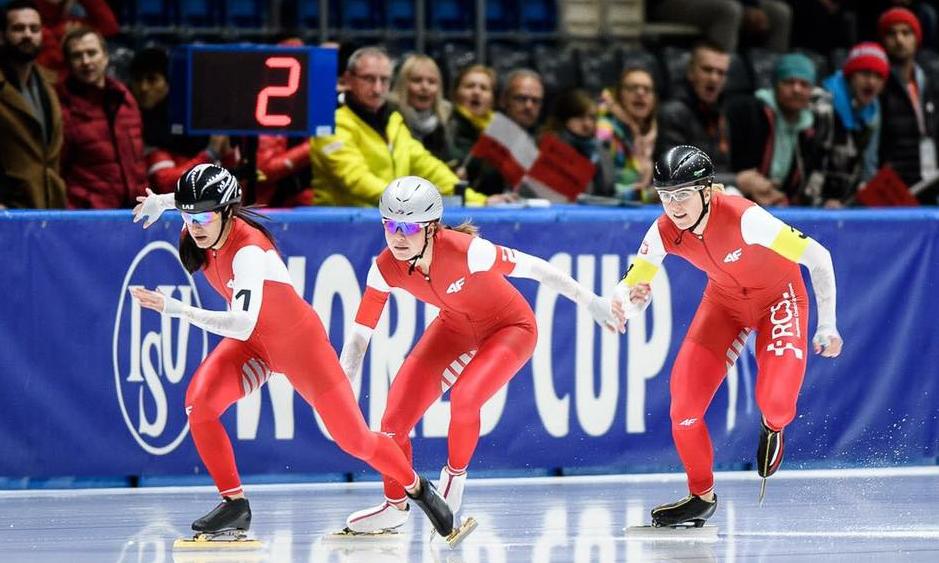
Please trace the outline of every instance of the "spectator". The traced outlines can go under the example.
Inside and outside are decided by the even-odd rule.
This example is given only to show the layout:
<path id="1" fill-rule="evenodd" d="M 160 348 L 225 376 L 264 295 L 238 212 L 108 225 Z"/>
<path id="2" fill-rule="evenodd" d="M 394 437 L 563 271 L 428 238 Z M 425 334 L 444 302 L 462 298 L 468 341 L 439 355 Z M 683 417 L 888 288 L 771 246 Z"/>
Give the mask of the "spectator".
<path id="1" fill-rule="evenodd" d="M 523 68 L 511 71 L 505 78 L 505 85 L 500 98 L 501 112 L 527 133 L 534 145 L 537 127 L 544 99 L 544 88 L 540 75 L 532 70 Z M 488 195 L 509 194 L 515 187 L 507 183 L 500 172 L 488 162 L 483 162 L 475 159 L 467 165 L 467 178 L 472 186 L 479 191 Z"/>
<path id="2" fill-rule="evenodd" d="M 399 71 L 390 98 L 404 118 L 406 124 L 413 138 L 419 141 L 430 153 L 453 168 L 458 164 L 454 161 L 454 152 L 446 127 L 452 111 L 451 103 L 443 98 L 441 83 L 441 72 L 435 61 L 426 55 L 416 54 L 406 58 Z"/>
<path id="3" fill-rule="evenodd" d="M 285 207 L 308 206 L 313 204 L 313 191 L 310 185 L 311 181 L 309 143 L 309 138 L 280 135 L 259 135 L 256 162 L 258 181 L 255 187 L 255 204 L 271 207 Z M 278 45 L 289 47 L 301 47 L 305 44 L 300 38 L 290 36 L 278 42 Z M 338 45 L 322 43 L 321 47 L 338 49 Z"/>
<path id="4" fill-rule="evenodd" d="M 857 15 L 852 9 L 854 2 L 850 0 L 790 0 L 792 5 L 793 19 L 791 42 L 792 48 L 813 50 L 825 54 L 836 48 L 845 48 L 858 42 Z"/>
<path id="5" fill-rule="evenodd" d="M 806 193 L 812 204 L 829 208 L 839 208 L 851 203 L 860 184 L 871 179 L 878 169 L 878 151 L 881 123 L 879 98 L 890 70 L 887 55 L 879 44 L 868 42 L 856 45 L 849 53 L 840 71 L 829 77 L 823 83 L 824 89 L 816 89 L 812 103 L 817 141 L 820 149 L 819 166 L 809 182 Z"/>
<path id="6" fill-rule="evenodd" d="M 652 157 L 658 132 L 656 118 L 657 96 L 652 76 L 646 68 L 630 67 L 623 71 L 614 90 L 613 99 L 608 102 L 606 112 L 600 115 L 597 127 L 597 136 L 612 159 L 615 182 L 615 196 L 627 200 L 643 200 L 643 192 L 650 186 L 652 173 Z"/>
<path id="7" fill-rule="evenodd" d="M 614 196 L 614 171 L 612 157 L 601 145 L 597 136 L 597 105 L 585 91 L 575 89 L 564 92 L 556 98 L 544 129 L 546 134 L 554 134 L 588 160 L 594 165 L 595 171 L 591 184 L 583 187 L 586 193 L 609 197 Z"/>
<path id="8" fill-rule="evenodd" d="M 455 80 L 452 95 L 454 110 L 448 123 L 449 134 L 453 142 L 454 157 L 461 163 L 465 163 L 472 147 L 478 139 L 480 134 L 490 124 L 493 114 L 495 90 L 497 80 L 495 70 L 482 65 L 471 65 L 461 70 Z M 461 166 L 457 171 L 458 175 L 467 173 Z"/>
<path id="9" fill-rule="evenodd" d="M 880 146 L 880 163 L 891 165 L 910 188 L 924 179 L 933 179 L 937 173 L 937 154 L 936 150 L 937 118 L 933 88 L 922 69 L 916 64 L 915 56 L 922 37 L 919 21 L 913 13 L 903 8 L 893 8 L 883 13 L 879 21 L 878 29 L 881 40 L 891 62 L 892 68 L 880 100 L 883 113 L 883 125 Z M 934 182 L 933 186 L 920 192 L 917 196 L 921 203 L 936 205 L 937 190 Z"/>
<path id="10" fill-rule="evenodd" d="M 739 98 L 728 108 L 727 115 L 731 130 L 732 153 L 732 167 L 737 173 L 737 187 L 747 196 L 763 206 L 771 205 L 804 204 L 803 188 L 814 163 L 815 147 L 813 143 L 813 117 L 809 108 L 810 96 L 816 77 L 815 65 L 806 55 L 794 53 L 777 58 L 773 73 L 773 88 L 759 89 L 753 97 Z"/>
<path id="11" fill-rule="evenodd" d="M 69 77 L 57 88 L 62 105 L 64 136 L 61 164 L 61 174 L 66 184 L 69 208 L 105 209 L 136 206 L 136 197 L 145 195 L 146 175 L 143 157 L 143 142 L 142 123 L 138 105 L 129 90 L 119 81 L 106 75 L 109 59 L 106 45 L 101 34 L 87 27 L 77 27 L 68 33 L 63 40 L 63 55 L 69 66 Z"/>
<path id="12" fill-rule="evenodd" d="M 789 46 L 789 37 L 792 21 L 792 8 L 783 0 L 648 0 L 647 5 L 647 12 L 655 19 L 692 25 L 700 27 L 706 39 L 720 46 L 724 52 L 734 52 L 737 48 L 738 39 L 741 35 L 746 39 L 752 39 L 769 49 L 778 52 L 785 52 Z"/>
<path id="13" fill-rule="evenodd" d="M 392 109 L 387 102 L 392 72 L 391 62 L 386 52 L 379 47 L 362 47 L 350 56 L 345 73 L 345 82 L 348 87 L 345 98 L 345 105 L 336 110 L 336 134 L 314 138 L 311 142 L 310 155 L 313 173 L 314 202 L 318 205 L 376 206 L 384 189 L 394 178 L 411 175 L 423 177 L 434 184 L 445 194 L 453 194 L 458 178 L 446 165 L 427 151 L 409 132 L 400 113 Z M 471 190 L 467 190 L 467 203 L 484 204 L 485 198 Z"/>
<path id="14" fill-rule="evenodd" d="M 69 65 L 62 52 L 63 38 L 69 31 L 80 26 L 92 28 L 106 38 L 115 35 L 119 32 L 118 22 L 106 0 L 77 0 L 84 14 L 84 17 L 76 15 L 73 10 L 76 0 L 35 0 L 43 23 L 42 48 L 37 60 L 40 65 L 56 73 L 58 81 L 65 80 Z"/>
<path id="15" fill-rule="evenodd" d="M 0 207 L 21 208 L 64 208 L 66 204 L 65 184 L 59 174 L 59 163 L 63 137 L 60 104 L 52 85 L 35 63 L 41 44 L 42 23 L 39 13 L 31 0 L 11 0 L 0 12 L 0 22 L 3 26 L 0 59 Z"/>
<path id="16" fill-rule="evenodd" d="M 143 124 L 144 151 L 147 176 L 151 188 L 161 193 L 172 192 L 180 175 L 193 166 L 203 163 L 220 163 L 227 168 L 234 168 L 239 160 L 237 151 L 233 149 L 227 136 L 195 137 L 172 132 L 168 112 L 168 98 L 170 86 L 168 79 L 168 57 L 165 51 L 159 48 L 144 48 L 136 53 L 130 65 L 131 82 L 130 87 L 140 107 Z"/>
<path id="17" fill-rule="evenodd" d="M 655 154 L 660 155 L 670 148 L 679 145 L 691 145 L 699 148 L 711 157 L 718 183 L 731 184 L 735 181 L 730 166 L 730 138 L 723 106 L 723 94 L 730 62 L 729 55 L 718 45 L 708 42 L 701 42 L 692 51 L 687 72 L 686 82 L 668 102 L 664 103 L 658 115 L 659 125 Z"/>

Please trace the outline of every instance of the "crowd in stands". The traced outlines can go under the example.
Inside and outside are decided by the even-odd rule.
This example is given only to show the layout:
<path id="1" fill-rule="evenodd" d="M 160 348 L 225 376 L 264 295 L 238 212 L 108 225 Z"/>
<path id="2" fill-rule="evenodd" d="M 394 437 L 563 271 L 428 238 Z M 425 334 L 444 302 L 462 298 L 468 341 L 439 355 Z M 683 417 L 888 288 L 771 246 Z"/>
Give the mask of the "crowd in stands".
<path id="1" fill-rule="evenodd" d="M 361 46 L 341 60 L 334 133 L 307 139 L 266 134 L 250 145 L 225 135 L 193 136 L 172 129 L 169 116 L 169 53 L 159 45 L 137 49 L 121 80 L 110 65 L 109 39 L 119 32 L 119 24 L 104 0 L 8 0 L 0 15 L 0 208 L 102 209 L 131 207 L 144 191 L 171 192 L 180 173 L 194 164 L 214 162 L 239 171 L 256 145 L 253 199 L 268 207 L 323 206 L 376 206 L 384 186 L 395 177 L 414 174 L 431 180 L 444 194 L 461 194 L 468 205 L 492 205 L 533 197 L 572 202 L 582 198 L 614 204 L 656 202 L 650 183 L 654 158 L 672 146 L 691 143 L 711 155 L 719 182 L 765 206 L 938 205 L 936 92 L 939 66 L 939 19 L 934 3 L 916 0 L 663 0 L 646 3 L 647 19 L 696 25 L 702 34 L 689 49 L 666 47 L 667 59 L 658 59 L 640 47 L 605 46 L 594 63 L 606 61 L 603 50 L 620 53 L 618 67 L 601 69 L 610 82 L 597 84 L 596 76 L 559 90 L 557 78 L 524 66 L 461 64 L 416 53 L 397 56 L 376 45 Z M 552 68 L 553 61 L 536 61 L 535 68 Z M 293 36 L 280 44 L 303 45 Z"/>

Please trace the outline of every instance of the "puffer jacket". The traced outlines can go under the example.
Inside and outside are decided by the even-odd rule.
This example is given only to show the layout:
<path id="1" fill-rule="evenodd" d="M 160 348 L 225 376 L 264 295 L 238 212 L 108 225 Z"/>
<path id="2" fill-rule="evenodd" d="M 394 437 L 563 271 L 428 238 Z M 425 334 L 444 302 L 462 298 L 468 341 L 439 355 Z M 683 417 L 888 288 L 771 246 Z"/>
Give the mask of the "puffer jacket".
<path id="1" fill-rule="evenodd" d="M 69 208 L 90 209 L 106 209 L 134 207 L 137 196 L 144 195 L 147 180 L 144 159 L 142 124 L 140 112 L 137 103 L 127 88 L 115 79 L 107 78 L 104 88 L 100 89 L 69 78 L 59 89 L 64 125 L 64 140 L 61 165 L 61 174 L 66 182 Z"/>

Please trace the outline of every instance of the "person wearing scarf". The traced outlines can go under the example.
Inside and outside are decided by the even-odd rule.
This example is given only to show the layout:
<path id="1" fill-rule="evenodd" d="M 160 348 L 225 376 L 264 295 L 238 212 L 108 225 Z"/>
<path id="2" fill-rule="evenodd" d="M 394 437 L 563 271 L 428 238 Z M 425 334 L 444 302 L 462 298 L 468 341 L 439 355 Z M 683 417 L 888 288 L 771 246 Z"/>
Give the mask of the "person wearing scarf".
<path id="1" fill-rule="evenodd" d="M 478 161 L 472 161 L 468 158 L 471 150 L 482 132 L 489 126 L 494 114 L 494 99 L 496 83 L 496 75 L 494 69 L 481 65 L 471 65 L 461 70 L 457 75 L 451 97 L 453 101 L 453 111 L 447 124 L 448 133 L 452 142 L 453 156 L 459 163 L 457 173 L 464 178 L 469 174 L 465 167 L 478 166 Z"/>
<path id="2" fill-rule="evenodd" d="M 390 100 L 397 108 L 402 115 L 413 138 L 421 142 L 428 151 L 440 160 L 452 166 L 454 158 L 451 140 L 445 126 L 452 111 L 452 105 L 442 97 L 442 80 L 440 70 L 435 61 L 426 55 L 415 54 L 408 57 L 403 63 L 390 95 Z"/>
<path id="3" fill-rule="evenodd" d="M 822 158 L 820 166 L 808 183 L 806 191 L 813 204 L 831 208 L 841 207 L 851 202 L 860 184 L 869 181 L 879 168 L 878 155 L 881 127 L 881 110 L 879 98 L 890 72 L 889 61 L 883 48 L 878 43 L 864 42 L 853 47 L 844 62 L 841 69 L 823 81 L 823 88 L 818 88 L 813 94 L 812 109 L 816 122 L 816 137 L 820 143 Z"/>

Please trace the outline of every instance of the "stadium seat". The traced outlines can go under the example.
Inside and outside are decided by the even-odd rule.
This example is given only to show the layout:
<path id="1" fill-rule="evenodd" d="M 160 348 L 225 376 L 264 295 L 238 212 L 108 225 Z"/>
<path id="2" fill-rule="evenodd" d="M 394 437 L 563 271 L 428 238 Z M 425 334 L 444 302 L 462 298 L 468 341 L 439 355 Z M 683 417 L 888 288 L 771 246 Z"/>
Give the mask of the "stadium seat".
<path id="1" fill-rule="evenodd" d="M 463 31 L 472 28 L 474 20 L 473 3 L 469 0 L 436 0 L 427 4 L 427 22 L 430 29 L 441 31 Z"/>
<path id="2" fill-rule="evenodd" d="M 503 80 L 505 74 L 512 70 L 520 68 L 532 68 L 531 55 L 524 47 L 520 46 L 495 43 L 491 43 L 488 48 L 487 60 L 489 65 L 496 70 L 500 80 Z"/>
<path id="3" fill-rule="evenodd" d="M 615 85 L 622 68 L 622 54 L 620 49 L 584 49 L 579 52 L 579 61 L 581 81 L 581 86 L 593 95 L 597 95 L 604 89 Z"/>
<path id="4" fill-rule="evenodd" d="M 570 89 L 579 86 L 579 70 L 576 50 L 569 48 L 564 48 L 545 45 L 537 45 L 533 52 L 533 61 L 534 69 L 542 76 L 546 92 L 548 97 L 555 93 Z"/>
<path id="5" fill-rule="evenodd" d="M 758 89 L 772 87 L 773 69 L 779 54 L 763 49 L 751 49 L 747 54 L 747 59 L 752 72 L 754 90 Z"/>
<path id="6" fill-rule="evenodd" d="M 557 2 L 553 0 L 528 0 L 523 3 L 520 16 L 521 20 L 520 27 L 522 31 L 535 32 L 552 32 L 557 30 Z"/>
<path id="7" fill-rule="evenodd" d="M 487 0 L 486 4 L 486 29 L 491 32 L 510 31 L 516 31 L 518 28 L 518 21 L 519 7 L 518 2 L 511 0 Z"/>
<path id="8" fill-rule="evenodd" d="M 179 24 L 184 27 L 192 27 L 196 28 L 215 27 L 221 25 L 221 19 L 219 16 L 220 6 L 216 0 L 185 0 L 178 3 L 179 7 Z"/>
<path id="9" fill-rule="evenodd" d="M 677 91 L 684 87 L 686 80 L 687 70 L 691 55 L 689 50 L 670 46 L 667 46 L 662 49 L 660 57 L 663 62 L 664 70 L 666 71 L 668 88 L 666 88 L 668 97 L 673 97 Z"/>
<path id="10" fill-rule="evenodd" d="M 393 30 L 408 29 L 414 29 L 415 25 L 415 1 L 423 1 L 421 0 L 390 0 L 386 5 L 386 22 L 388 27 Z"/>
<path id="11" fill-rule="evenodd" d="M 248 28 L 262 28 L 267 20 L 266 7 L 266 3 L 261 0 L 225 0 L 224 4 L 225 10 L 225 20 L 229 26 Z"/>
<path id="12" fill-rule="evenodd" d="M 345 0 L 341 3 L 340 14 L 341 27 L 356 30 L 370 30 L 384 27 L 383 8 L 380 2 L 369 0 Z"/>
<path id="13" fill-rule="evenodd" d="M 732 53 L 730 59 L 730 64 L 725 85 L 725 97 L 731 97 L 741 95 L 751 95 L 755 89 L 751 75 L 746 62 L 738 53 Z"/>
<path id="14" fill-rule="evenodd" d="M 175 22 L 171 15 L 172 12 L 170 0 L 137 0 L 136 5 L 135 24 L 141 26 L 152 26 L 159 27 L 168 26 L 174 24 Z"/>

